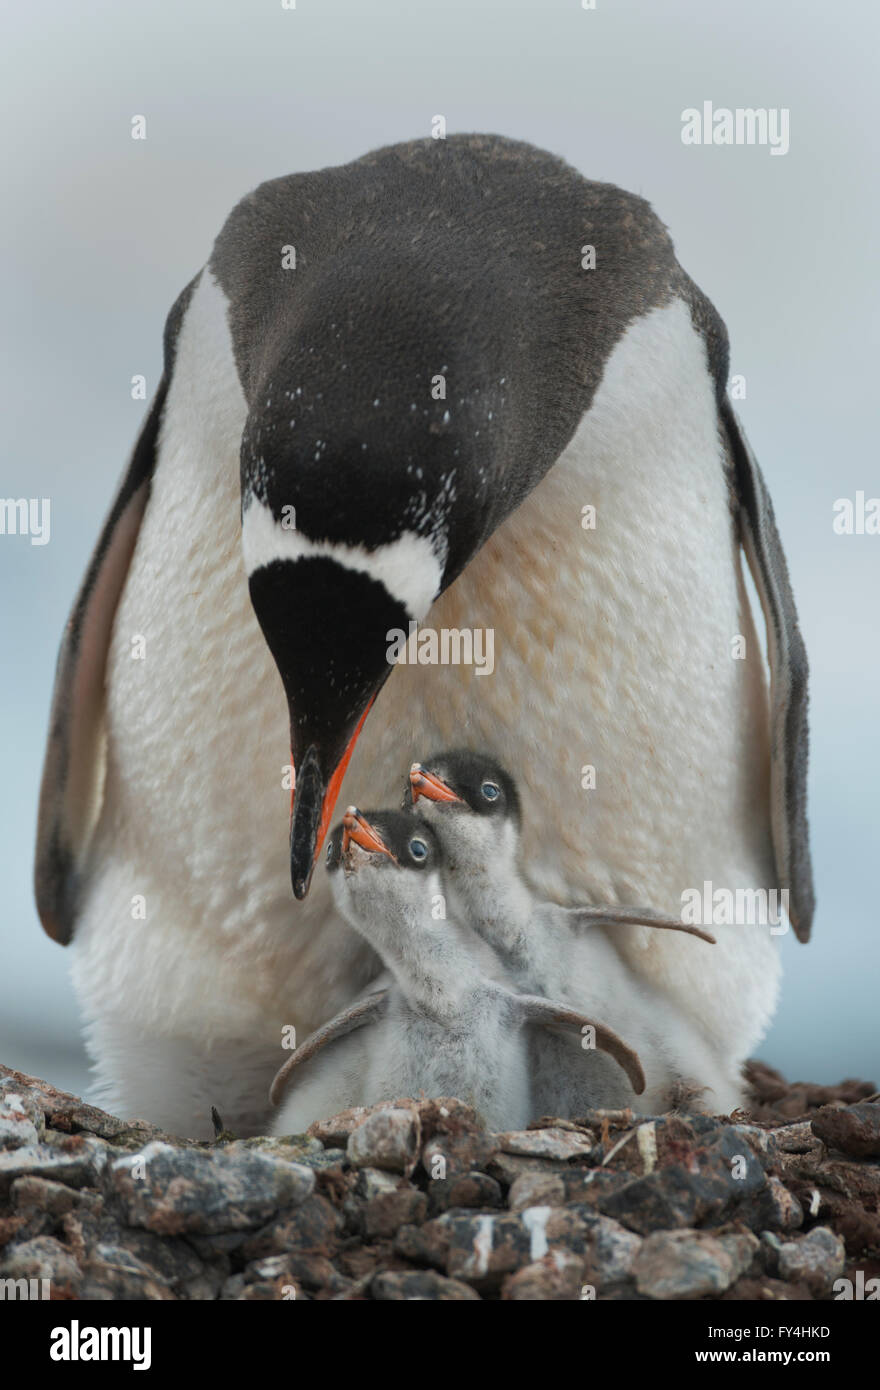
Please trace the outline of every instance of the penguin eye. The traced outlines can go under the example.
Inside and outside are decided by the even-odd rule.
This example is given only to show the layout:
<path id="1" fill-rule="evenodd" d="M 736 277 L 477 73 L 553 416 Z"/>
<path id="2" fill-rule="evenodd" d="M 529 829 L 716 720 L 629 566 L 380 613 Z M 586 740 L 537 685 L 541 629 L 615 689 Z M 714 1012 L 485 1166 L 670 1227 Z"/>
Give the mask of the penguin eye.
<path id="1" fill-rule="evenodd" d="M 486 801 L 493 802 L 497 800 L 500 794 L 500 790 L 497 784 L 486 780 L 481 787 L 481 794 Z"/>
<path id="2" fill-rule="evenodd" d="M 422 861 L 426 858 L 428 851 L 426 843 L 420 838 L 415 837 L 409 841 L 409 850 L 413 859 L 417 861 Z"/>
<path id="3" fill-rule="evenodd" d="M 329 865 L 331 861 L 334 846 L 332 840 L 328 844 L 327 848 L 326 857 L 326 863 Z"/>

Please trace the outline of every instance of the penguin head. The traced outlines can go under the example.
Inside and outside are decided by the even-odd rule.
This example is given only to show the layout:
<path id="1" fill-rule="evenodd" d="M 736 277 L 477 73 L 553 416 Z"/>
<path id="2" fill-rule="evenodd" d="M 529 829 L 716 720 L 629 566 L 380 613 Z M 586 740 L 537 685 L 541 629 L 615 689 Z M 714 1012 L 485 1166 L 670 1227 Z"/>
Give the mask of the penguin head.
<path id="1" fill-rule="evenodd" d="M 404 809 L 412 808 L 435 829 L 443 849 L 446 870 L 451 874 L 482 876 L 495 873 L 518 875 L 521 804 L 515 780 L 500 763 L 488 754 L 459 749 L 441 752 L 411 766 L 404 798 Z"/>
<path id="2" fill-rule="evenodd" d="M 377 305 L 353 338 L 350 310 L 340 304 L 337 321 L 350 327 L 338 344 L 305 316 L 298 342 L 322 343 L 311 357 L 304 346 L 284 351 L 255 384 L 241 451 L 243 552 L 253 607 L 282 679 L 288 704 L 294 781 L 290 853 L 294 896 L 305 897 L 348 762 L 370 708 L 400 658 L 411 623 L 423 621 L 436 597 L 450 585 L 532 483 L 525 473 L 509 465 L 514 412 L 503 407 L 504 373 L 468 359 L 466 346 L 449 353 L 444 335 L 412 316 L 412 300 L 388 320 L 388 308 Z M 467 384 L 455 398 L 432 399 L 430 365 Z"/>
<path id="3" fill-rule="evenodd" d="M 326 860 L 334 899 L 342 912 L 369 940 L 381 934 L 403 915 L 423 918 L 433 899 L 442 893 L 441 870 L 444 855 L 439 840 L 430 827 L 418 817 L 394 810 L 362 812 L 352 805 L 327 840 Z"/>

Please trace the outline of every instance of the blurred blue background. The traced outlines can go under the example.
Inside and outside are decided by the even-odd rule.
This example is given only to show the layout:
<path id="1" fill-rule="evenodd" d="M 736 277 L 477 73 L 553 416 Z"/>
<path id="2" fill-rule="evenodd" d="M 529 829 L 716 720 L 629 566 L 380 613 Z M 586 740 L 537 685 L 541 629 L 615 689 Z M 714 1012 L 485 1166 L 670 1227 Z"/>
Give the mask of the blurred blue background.
<path id="1" fill-rule="evenodd" d="M 150 395 L 158 379 L 162 325 L 171 301 L 202 263 L 231 205 L 264 178 L 345 161 L 381 144 L 429 134 L 432 115 L 444 114 L 450 131 L 485 130 L 523 138 L 561 154 L 591 178 L 612 181 L 649 198 L 672 232 L 681 262 L 718 306 L 731 331 L 731 370 L 748 380 L 740 410 L 771 487 L 812 663 L 812 828 L 819 906 L 813 944 L 783 943 L 786 972 L 781 1007 L 760 1054 L 792 1077 L 829 1082 L 850 1074 L 880 1080 L 877 990 L 880 956 L 875 876 L 878 851 L 878 587 L 880 536 L 836 536 L 831 517 L 835 498 L 880 494 L 877 460 L 877 152 L 875 101 L 878 9 L 866 3 L 669 0 L 600 0 L 591 12 L 574 0 L 370 0 L 300 0 L 292 11 L 276 0 L 154 0 L 145 7 L 44 2 L 8 13 L 1 100 L 5 146 L 2 276 L 5 333 L 2 496 L 52 498 L 52 543 L 38 548 L 22 537 L 0 537 L 2 697 L 0 1060 L 79 1091 L 87 1079 L 66 955 L 39 930 L 30 890 L 33 828 L 54 662 L 62 625 L 145 408 L 130 398 L 130 378 L 144 372 Z M 792 148 L 783 158 L 757 147 L 686 147 L 680 141 L 681 111 L 708 99 L 717 106 L 789 107 Z M 131 117 L 147 116 L 147 140 L 130 139 Z"/>

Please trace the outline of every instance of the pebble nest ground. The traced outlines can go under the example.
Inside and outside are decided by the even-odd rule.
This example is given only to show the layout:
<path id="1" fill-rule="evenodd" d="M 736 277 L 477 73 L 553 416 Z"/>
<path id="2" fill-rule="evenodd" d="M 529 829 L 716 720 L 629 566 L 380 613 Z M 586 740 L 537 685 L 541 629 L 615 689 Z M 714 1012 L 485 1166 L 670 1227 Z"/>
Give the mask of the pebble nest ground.
<path id="1" fill-rule="evenodd" d="M 50 1297 L 61 1300 L 615 1300 L 829 1300 L 840 1296 L 840 1277 L 864 1283 L 880 1275 L 880 1098 L 873 1084 L 847 1080 L 835 1087 L 793 1084 L 759 1061 L 746 1068 L 752 1095 L 749 1110 L 715 1118 L 678 1112 L 637 1120 L 627 1111 L 594 1111 L 574 1121 L 545 1118 L 520 1133 L 488 1134 L 470 1108 L 456 1099 L 406 1100 L 347 1112 L 316 1124 L 303 1136 L 239 1140 L 223 1133 L 211 1144 L 177 1139 L 142 1121 L 124 1122 L 36 1079 L 0 1065 L 0 1280 L 47 1280 Z"/>

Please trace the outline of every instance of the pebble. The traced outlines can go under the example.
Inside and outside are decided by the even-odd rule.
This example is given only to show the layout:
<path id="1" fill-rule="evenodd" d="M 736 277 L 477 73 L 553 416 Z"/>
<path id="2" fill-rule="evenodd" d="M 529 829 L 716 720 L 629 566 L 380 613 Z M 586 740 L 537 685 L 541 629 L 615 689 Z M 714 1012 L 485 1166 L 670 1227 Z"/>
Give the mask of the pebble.
<path id="1" fill-rule="evenodd" d="M 0 1196 L 5 1195 L 18 1177 L 38 1177 L 60 1182 L 74 1188 L 97 1186 L 107 1162 L 107 1151 L 100 1141 L 89 1136 L 80 1135 L 59 1142 L 23 1145 L 18 1148 L 0 1152 Z"/>
<path id="2" fill-rule="evenodd" d="M 693 1299 L 722 1294 L 747 1270 L 760 1243 L 751 1233 L 717 1236 L 705 1231 L 665 1231 L 654 1233 L 645 1239 L 633 1262 L 633 1271 L 638 1291 L 650 1298 L 660 1300 Z"/>
<path id="3" fill-rule="evenodd" d="M 595 1142 L 592 1136 L 584 1131 L 548 1127 L 543 1129 L 502 1133 L 495 1136 L 496 1145 L 503 1153 L 566 1162 L 574 1158 L 590 1156 Z"/>
<path id="4" fill-rule="evenodd" d="M 284 1208 L 302 1203 L 314 1190 L 315 1176 L 311 1169 L 255 1151 L 227 1155 L 223 1150 L 177 1149 L 162 1141 L 152 1141 L 139 1153 L 113 1161 L 108 1180 L 130 1224 L 168 1235 L 190 1232 L 209 1234 L 247 1228 Z"/>
<path id="5" fill-rule="evenodd" d="M 373 1298 L 380 1301 L 404 1300 L 411 1301 L 480 1301 L 479 1294 L 466 1283 L 445 1277 L 433 1270 L 407 1272 L 387 1271 L 376 1274 L 371 1281 L 370 1291 Z"/>
<path id="6" fill-rule="evenodd" d="M 811 1121 L 811 1132 L 828 1146 L 856 1158 L 880 1157 L 880 1103 L 859 1103 L 843 1109 L 824 1107 L 816 1112 Z"/>
<path id="7" fill-rule="evenodd" d="M 417 1112 L 410 1109 L 387 1108 L 371 1114 L 350 1133 L 347 1146 L 347 1157 L 354 1167 L 371 1167 L 404 1174 L 411 1172 L 419 1158 L 420 1140 L 420 1124 Z"/>
<path id="8" fill-rule="evenodd" d="M 7 1082 L 0 1090 L 0 1149 L 13 1150 L 26 1146 L 32 1147 L 38 1144 L 44 1128 L 42 1112 L 32 1102 L 28 1102 L 22 1093 Z"/>
<path id="9" fill-rule="evenodd" d="M 843 1273 L 845 1261 L 845 1249 L 843 1240 L 828 1227 L 820 1226 L 798 1240 L 780 1244 L 777 1257 L 779 1273 L 782 1279 L 806 1284 L 817 1297 L 827 1293 L 835 1279 Z"/>

